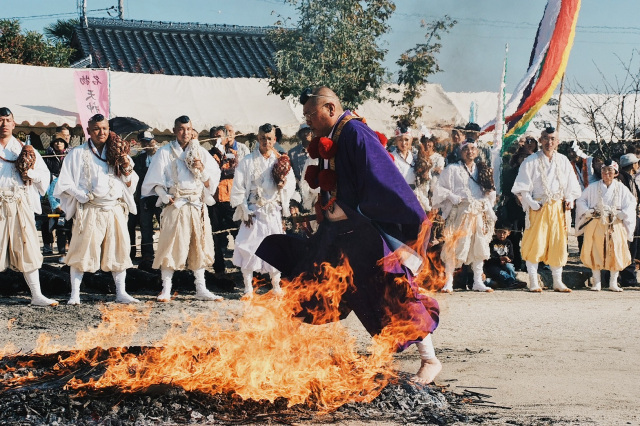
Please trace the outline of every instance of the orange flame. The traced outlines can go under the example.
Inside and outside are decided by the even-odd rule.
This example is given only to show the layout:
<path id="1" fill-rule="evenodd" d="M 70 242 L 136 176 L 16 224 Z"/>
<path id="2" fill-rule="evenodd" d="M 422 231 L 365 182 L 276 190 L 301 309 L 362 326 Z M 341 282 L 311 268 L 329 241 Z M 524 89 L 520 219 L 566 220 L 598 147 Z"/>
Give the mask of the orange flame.
<path id="1" fill-rule="evenodd" d="M 80 348 L 55 366 L 68 374 L 79 363 L 96 364 L 100 362 L 107 366 L 106 371 L 99 379 L 84 381 L 74 378 L 67 383 L 66 388 L 86 392 L 114 387 L 124 392 L 141 391 L 155 385 L 179 386 L 188 391 L 198 391 L 211 394 L 233 391 L 245 399 L 274 401 L 279 397 L 287 397 L 289 406 L 302 403 L 311 404 L 321 411 L 334 409 L 348 402 L 369 401 L 376 397 L 395 373 L 392 367 L 396 337 L 391 326 L 374 339 L 366 354 L 357 352 L 356 340 L 340 322 L 340 299 L 352 285 L 352 269 L 346 259 L 336 268 L 324 263 L 317 275 L 307 279 L 300 278 L 284 283 L 285 296 L 279 299 L 270 294 L 258 295 L 244 302 L 242 315 L 233 323 L 219 321 L 215 312 L 175 323 L 162 339 L 137 355 L 128 352 L 125 346 L 130 343 L 140 324 L 140 312 L 132 306 L 102 308 L 103 321 L 98 327 L 78 334 L 76 346 Z M 302 301 L 318 298 L 318 307 L 312 314 L 314 325 L 304 323 L 293 315 L 300 310 Z M 17 386 L 36 379 L 30 372 L 27 377 L 1 381 L 0 387 Z M 110 347 L 106 361 L 98 360 L 99 351 L 87 350 L 98 346 Z M 49 341 L 43 337 L 39 350 Z M 147 306 L 146 321 L 151 307 Z"/>
<path id="2" fill-rule="evenodd" d="M 424 296 L 442 289 L 446 281 L 444 266 L 440 258 L 441 241 L 439 247 L 431 247 L 434 240 L 434 232 L 436 228 L 436 220 L 442 220 L 433 209 L 428 215 L 421 225 L 416 241 L 407 243 L 406 247 L 401 247 L 377 262 L 379 266 L 387 265 L 392 266 L 400 264 L 409 256 L 414 255 L 418 256 L 423 260 L 422 265 L 418 273 L 413 279 L 416 284 L 418 284 L 420 293 Z"/>

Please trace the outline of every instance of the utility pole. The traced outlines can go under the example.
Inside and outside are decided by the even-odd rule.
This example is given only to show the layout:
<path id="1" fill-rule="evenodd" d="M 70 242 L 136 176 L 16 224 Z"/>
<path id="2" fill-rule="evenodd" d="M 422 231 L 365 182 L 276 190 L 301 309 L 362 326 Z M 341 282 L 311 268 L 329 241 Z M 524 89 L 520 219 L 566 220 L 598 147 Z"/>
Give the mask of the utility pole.
<path id="1" fill-rule="evenodd" d="M 87 28 L 88 26 L 86 10 L 87 10 L 87 0 L 78 0 L 78 10 L 80 17 L 81 25 L 82 23 L 83 28 Z"/>
<path id="2" fill-rule="evenodd" d="M 124 20 L 124 0 L 119 0 L 119 4 L 118 8 L 119 10 L 119 18 L 120 20 Z"/>

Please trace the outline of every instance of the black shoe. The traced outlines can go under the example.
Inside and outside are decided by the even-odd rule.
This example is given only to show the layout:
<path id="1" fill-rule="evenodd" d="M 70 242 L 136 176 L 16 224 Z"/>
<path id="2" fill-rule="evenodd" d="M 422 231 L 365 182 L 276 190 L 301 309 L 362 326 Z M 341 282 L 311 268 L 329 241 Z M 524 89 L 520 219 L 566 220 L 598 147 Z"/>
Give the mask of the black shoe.
<path id="1" fill-rule="evenodd" d="M 528 287 L 527 283 L 523 281 L 519 280 L 515 280 L 508 289 L 523 289 Z"/>

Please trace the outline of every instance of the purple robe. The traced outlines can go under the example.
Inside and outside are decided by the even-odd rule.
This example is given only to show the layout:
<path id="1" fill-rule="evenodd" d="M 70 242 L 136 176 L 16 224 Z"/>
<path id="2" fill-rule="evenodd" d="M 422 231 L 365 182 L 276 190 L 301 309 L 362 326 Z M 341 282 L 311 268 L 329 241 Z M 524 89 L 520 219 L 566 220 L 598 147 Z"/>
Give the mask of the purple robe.
<path id="1" fill-rule="evenodd" d="M 400 173 L 375 133 L 365 124 L 358 120 L 353 119 L 344 126 L 339 138 L 335 164 L 337 176 L 337 203 L 345 212 L 349 219 L 337 222 L 322 221 L 316 233 L 308 240 L 286 235 L 273 235 L 265 238 L 255 254 L 282 272 L 284 278 L 291 279 L 302 274 L 311 276 L 318 271 L 314 266 L 326 261 L 334 266 L 338 264 L 343 254 L 348 259 L 353 271 L 353 282 L 355 289 L 344 294 L 340 306 L 341 319 L 346 317 L 352 309 L 371 335 L 379 334 L 392 316 L 410 322 L 421 339 L 434 331 L 438 324 L 439 312 L 438 304 L 434 299 L 420 295 L 410 273 L 403 266 L 392 273 L 385 272 L 376 262 L 389 253 L 390 249 L 381 235 L 381 231 L 402 242 L 415 240 L 420 227 L 425 218 L 425 214 L 415 195 Z M 317 308 L 317 300 L 302 302 L 303 310 L 298 314 L 307 321 L 313 322 L 307 311 Z M 394 280 L 399 274 L 407 275 L 409 286 L 398 285 Z M 398 349 L 402 350 L 416 341 L 398 342 Z"/>

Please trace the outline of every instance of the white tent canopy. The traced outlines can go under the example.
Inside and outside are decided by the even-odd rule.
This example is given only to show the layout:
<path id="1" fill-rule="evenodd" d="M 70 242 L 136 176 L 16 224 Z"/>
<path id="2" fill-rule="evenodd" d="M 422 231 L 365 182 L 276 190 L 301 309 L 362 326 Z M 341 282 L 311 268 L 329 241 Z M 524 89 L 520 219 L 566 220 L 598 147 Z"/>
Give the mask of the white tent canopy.
<path id="1" fill-rule="evenodd" d="M 199 131 L 229 122 L 234 124 L 236 130 L 245 133 L 255 132 L 258 126 L 267 122 L 279 124 L 285 134 L 293 134 L 298 130 L 300 120 L 286 101 L 275 95 L 269 93 L 267 82 L 263 80 L 242 78 L 230 79 L 157 75 L 116 72 L 110 72 L 110 117 L 133 117 L 144 122 L 157 132 L 170 132 L 175 118 L 181 115 L 188 115 L 192 120 L 194 127 Z M 47 127 L 68 124 L 74 127 L 78 122 L 73 75 L 74 69 L 0 64 L 0 74 L 3 87 L 0 103 L 13 110 L 17 124 Z"/>
<path id="2" fill-rule="evenodd" d="M 294 135 L 302 122 L 302 106 L 295 100 L 283 100 L 278 96 L 270 93 L 267 80 L 242 78 L 226 79 L 220 78 L 173 76 L 117 72 L 110 71 L 110 117 L 133 117 L 147 124 L 156 132 L 170 133 L 175 118 L 183 114 L 191 117 L 195 129 L 201 131 L 229 122 L 241 133 L 255 133 L 260 125 L 268 122 L 278 124 L 286 135 Z M 30 66 L 0 63 L 0 77 L 3 84 L 0 105 L 9 107 L 13 111 L 17 123 L 22 126 L 39 127 L 51 127 L 66 124 L 73 126 L 79 125 L 73 76 L 74 69 Z M 432 84 L 426 86 L 417 104 L 425 106 L 421 122 L 430 127 L 463 122 L 458 110 L 439 85 Z M 396 126 L 392 116 L 398 114 L 398 110 L 385 102 L 367 101 L 357 110 L 374 130 L 392 134 Z"/>
<path id="3" fill-rule="evenodd" d="M 559 136 L 561 140 L 573 140 L 586 141 L 597 140 L 614 141 L 624 137 L 620 129 L 623 122 L 625 129 L 624 138 L 631 139 L 635 125 L 640 125 L 640 100 L 629 95 L 624 102 L 624 109 L 622 96 L 617 95 L 564 93 L 559 106 L 557 93 L 540 110 L 532 120 L 527 131 L 537 138 L 541 131 L 548 126 L 557 127 L 559 111 L 561 118 Z M 477 123 L 481 126 L 497 117 L 498 99 L 498 92 L 459 93 L 449 92 L 447 94 L 463 117 L 469 117 L 471 104 L 474 103 Z M 620 111 L 624 110 L 624 119 Z M 594 127 L 598 128 L 598 134 Z"/>

